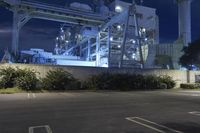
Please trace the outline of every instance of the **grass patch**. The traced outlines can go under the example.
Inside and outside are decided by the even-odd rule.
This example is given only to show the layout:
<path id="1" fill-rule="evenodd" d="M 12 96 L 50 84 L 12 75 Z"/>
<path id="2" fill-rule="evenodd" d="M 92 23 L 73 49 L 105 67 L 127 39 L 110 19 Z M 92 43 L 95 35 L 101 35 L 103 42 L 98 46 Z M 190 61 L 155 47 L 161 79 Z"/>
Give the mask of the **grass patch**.
<path id="1" fill-rule="evenodd" d="M 0 89 L 0 94 L 8 94 L 21 93 L 26 92 L 18 88 L 8 88 L 6 89 Z"/>
<path id="2" fill-rule="evenodd" d="M 37 90 L 23 90 L 19 88 L 15 87 L 14 88 L 0 89 L 0 94 L 9 94 L 24 93 L 53 93 L 57 92 L 55 93 L 60 92 L 66 92 L 70 90 L 47 90 L 43 89 Z"/>

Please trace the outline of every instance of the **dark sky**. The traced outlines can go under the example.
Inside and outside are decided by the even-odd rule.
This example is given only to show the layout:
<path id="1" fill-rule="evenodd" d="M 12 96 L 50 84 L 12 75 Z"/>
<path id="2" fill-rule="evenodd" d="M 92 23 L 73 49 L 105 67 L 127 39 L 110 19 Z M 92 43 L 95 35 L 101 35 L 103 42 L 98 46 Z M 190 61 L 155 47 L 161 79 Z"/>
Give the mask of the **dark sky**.
<path id="1" fill-rule="evenodd" d="M 53 51 L 54 45 L 54 41 L 59 31 L 60 23 L 49 21 L 35 19 L 31 19 L 22 29 L 20 33 L 20 49 L 41 48 L 42 48 L 48 51 Z M 152 7 L 157 9 L 157 13 L 159 17 L 160 21 L 160 40 L 162 43 L 165 42 L 172 42 L 177 39 L 178 33 L 178 17 L 177 6 L 173 1 L 175 0 L 144 0 L 144 5 L 147 6 Z M 1 57 L 5 48 L 10 48 L 11 44 L 12 18 L 12 12 L 9 11 L 3 8 L 0 8 L 0 57 Z M 195 0 L 192 5 L 192 39 L 195 40 L 200 37 L 200 15 L 198 14 L 200 6 L 200 0 Z M 36 0 L 40 2 L 45 2 L 50 4 L 61 5 L 65 5 L 65 3 L 69 3 L 75 1 L 79 1 L 83 2 L 83 0 L 56 0 L 58 1 L 50 0 Z M 85 3 L 89 3 L 92 1 L 88 0 L 84 0 Z M 126 1 L 132 1 L 130 0 L 123 0 Z"/>

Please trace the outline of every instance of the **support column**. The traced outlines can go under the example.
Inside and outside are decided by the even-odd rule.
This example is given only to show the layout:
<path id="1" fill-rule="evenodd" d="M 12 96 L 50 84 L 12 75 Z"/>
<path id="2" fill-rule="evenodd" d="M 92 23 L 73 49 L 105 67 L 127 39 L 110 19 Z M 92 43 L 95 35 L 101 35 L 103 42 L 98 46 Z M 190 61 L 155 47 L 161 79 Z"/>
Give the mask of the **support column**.
<path id="1" fill-rule="evenodd" d="M 132 9 L 134 13 L 134 18 L 135 22 L 136 30 L 135 29 L 137 38 L 136 41 L 137 39 L 137 43 L 139 47 L 139 53 L 140 57 L 141 69 L 144 69 L 144 61 L 142 47 L 141 40 L 141 36 L 139 32 L 140 28 L 139 30 L 138 18 L 137 17 L 136 4 L 133 4 L 132 7 Z"/>
<path id="2" fill-rule="evenodd" d="M 184 46 L 188 46 L 189 43 L 191 43 L 191 4 L 192 0 L 177 0 L 178 6 L 178 11 L 179 27 L 179 39 L 183 39 L 182 40 L 184 44 Z"/>
<path id="3" fill-rule="evenodd" d="M 87 57 L 87 61 L 90 61 L 91 49 L 91 39 L 89 37 L 88 42 L 88 46 Z"/>
<path id="4" fill-rule="evenodd" d="M 82 55 L 82 51 L 83 49 L 82 44 L 80 44 L 79 48 L 80 46 L 80 52 L 79 50 L 80 59 Z"/>
<path id="5" fill-rule="evenodd" d="M 99 66 L 100 60 L 99 50 L 100 46 L 100 32 L 99 32 L 96 39 L 96 66 Z"/>
<path id="6" fill-rule="evenodd" d="M 20 30 L 31 18 L 28 13 L 24 12 L 18 13 L 18 11 L 16 7 L 13 12 L 13 24 L 12 39 L 12 44 L 11 49 L 13 56 L 17 56 L 17 55 L 19 51 L 19 36 Z"/>
<path id="7" fill-rule="evenodd" d="M 129 20 L 130 6 L 127 13 L 127 18 L 124 31 L 123 36 L 123 41 L 121 49 L 121 55 L 119 64 L 119 68 L 122 68 L 123 67 L 123 63 L 125 50 L 126 42 L 127 38 L 127 34 L 128 28 Z"/>
<path id="8" fill-rule="evenodd" d="M 12 49 L 11 47 L 12 53 L 15 57 L 18 53 L 19 38 L 19 30 L 20 32 L 19 23 L 19 15 L 17 10 L 15 8 L 13 15 L 13 24 L 12 39 Z"/>
<path id="9" fill-rule="evenodd" d="M 110 42 L 111 34 L 111 26 L 109 26 L 108 29 L 108 37 L 107 41 L 108 55 L 108 67 L 110 67 L 110 62 L 111 58 L 110 60 L 111 56 L 111 40 Z"/>

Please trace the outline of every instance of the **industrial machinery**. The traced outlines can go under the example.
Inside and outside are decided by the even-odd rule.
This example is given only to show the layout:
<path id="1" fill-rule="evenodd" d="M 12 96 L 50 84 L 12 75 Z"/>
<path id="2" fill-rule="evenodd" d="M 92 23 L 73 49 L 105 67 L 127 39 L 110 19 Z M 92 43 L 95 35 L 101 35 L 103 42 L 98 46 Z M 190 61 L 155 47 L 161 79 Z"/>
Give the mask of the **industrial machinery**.
<path id="1" fill-rule="evenodd" d="M 159 34 L 158 19 L 155 9 L 138 5 L 135 2 L 129 3 L 118 0 L 111 1 L 105 4 L 104 0 L 96 1 L 97 5 L 95 9 L 86 4 L 75 2 L 68 4 L 70 6 L 64 7 L 57 7 L 43 3 L 20 0 L 1 0 L 1 4 L 2 4 L 13 12 L 13 34 L 12 51 L 16 56 L 19 52 L 18 47 L 19 34 L 20 30 L 30 19 L 35 18 L 44 19 L 53 21 L 64 22 L 60 29 L 60 33 L 55 40 L 55 48 L 53 54 L 40 49 L 33 49 L 20 52 L 21 56 L 21 63 L 24 59 L 30 63 L 43 63 L 63 65 L 72 65 L 104 67 L 135 67 L 143 68 L 148 55 L 148 44 L 159 44 Z"/>

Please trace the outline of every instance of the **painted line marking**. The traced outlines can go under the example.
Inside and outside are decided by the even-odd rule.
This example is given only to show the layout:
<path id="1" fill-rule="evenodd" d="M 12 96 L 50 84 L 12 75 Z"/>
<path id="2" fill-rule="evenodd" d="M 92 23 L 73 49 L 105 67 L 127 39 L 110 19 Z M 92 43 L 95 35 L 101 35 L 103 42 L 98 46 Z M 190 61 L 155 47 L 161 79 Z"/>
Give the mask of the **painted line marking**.
<path id="1" fill-rule="evenodd" d="M 192 115 L 200 116 L 200 112 L 198 111 L 193 111 L 191 112 L 187 112 Z"/>
<path id="2" fill-rule="evenodd" d="M 28 92 L 27 97 L 29 100 L 30 98 L 30 94 Z"/>
<path id="3" fill-rule="evenodd" d="M 36 94 L 34 93 L 27 93 L 27 97 L 28 99 L 32 99 L 36 98 Z"/>
<path id="4" fill-rule="evenodd" d="M 190 95 L 196 97 L 200 96 L 200 94 L 192 94 Z"/>
<path id="5" fill-rule="evenodd" d="M 29 133 L 34 133 L 34 129 L 40 128 L 44 128 L 45 129 L 47 133 L 53 133 L 49 125 L 45 125 L 41 126 L 37 126 L 29 127 Z"/>
<path id="6" fill-rule="evenodd" d="M 126 117 L 128 118 L 124 118 L 127 120 L 135 123 L 150 129 L 155 131 L 159 133 L 165 133 L 169 132 L 174 133 L 183 133 L 183 132 L 175 130 L 171 128 L 167 127 L 163 125 L 161 125 L 151 121 L 138 117 Z M 157 127 L 159 128 L 156 128 Z"/>
<path id="7" fill-rule="evenodd" d="M 36 98 L 36 94 L 34 93 L 32 94 L 33 98 Z"/>

